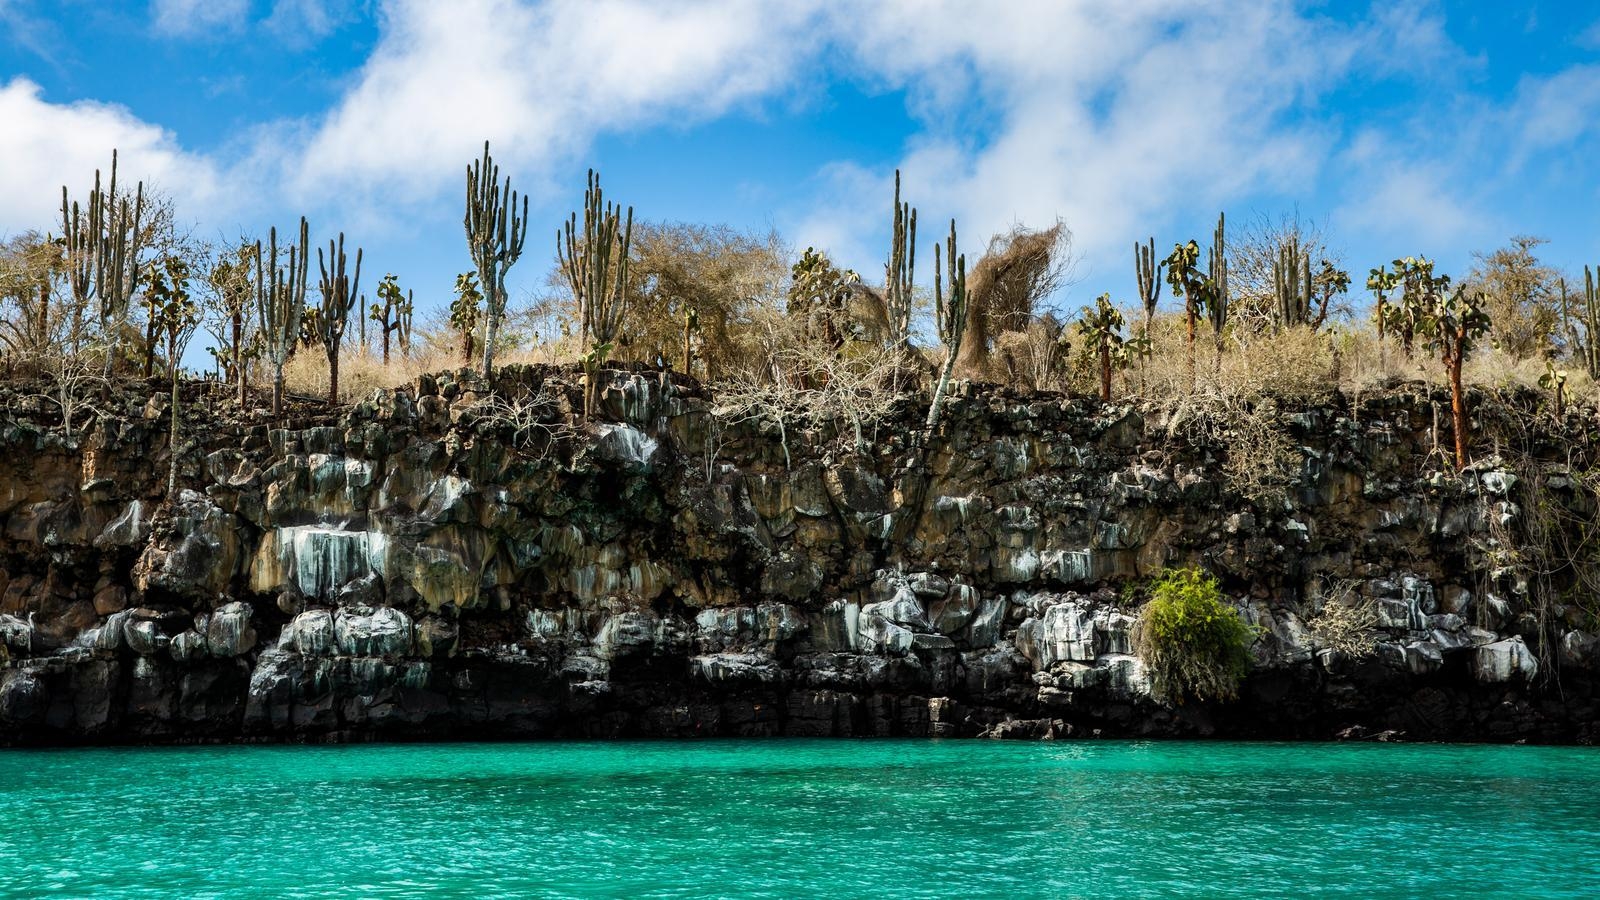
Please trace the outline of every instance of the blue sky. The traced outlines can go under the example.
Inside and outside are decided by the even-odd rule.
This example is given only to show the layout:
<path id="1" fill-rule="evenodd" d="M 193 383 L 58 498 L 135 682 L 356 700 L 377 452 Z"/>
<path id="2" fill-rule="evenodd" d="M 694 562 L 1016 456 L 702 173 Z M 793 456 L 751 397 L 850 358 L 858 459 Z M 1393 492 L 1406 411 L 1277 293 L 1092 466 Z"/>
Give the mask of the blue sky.
<path id="1" fill-rule="evenodd" d="M 776 228 L 797 248 L 816 243 L 873 281 L 881 277 L 894 168 L 926 224 L 956 217 L 968 251 L 1016 221 L 1042 226 L 1061 216 L 1074 234 L 1079 280 L 1059 301 L 1072 309 L 1104 290 L 1131 301 L 1130 243 L 1154 235 L 1160 245 L 1207 235 L 1220 208 L 1235 222 L 1294 211 L 1324 227 L 1354 273 L 1399 255 L 1428 254 L 1454 274 L 1516 233 L 1547 237 L 1546 259 L 1572 271 L 1600 259 L 1600 8 L 1573 2 L 1476 3 L 1068 2 L 645 0 L 160 0 L 148 3 L 0 0 L 0 234 L 51 226 L 63 182 L 80 191 L 117 145 L 125 172 L 156 182 L 205 237 L 290 227 L 302 212 L 323 241 L 341 229 L 365 248 L 372 280 L 391 270 L 427 304 L 445 303 L 455 273 L 468 268 L 459 219 L 464 168 L 484 139 L 533 204 L 533 237 L 511 280 L 514 294 L 539 288 L 552 260 L 554 230 L 580 198 L 588 166 L 641 217 Z"/>

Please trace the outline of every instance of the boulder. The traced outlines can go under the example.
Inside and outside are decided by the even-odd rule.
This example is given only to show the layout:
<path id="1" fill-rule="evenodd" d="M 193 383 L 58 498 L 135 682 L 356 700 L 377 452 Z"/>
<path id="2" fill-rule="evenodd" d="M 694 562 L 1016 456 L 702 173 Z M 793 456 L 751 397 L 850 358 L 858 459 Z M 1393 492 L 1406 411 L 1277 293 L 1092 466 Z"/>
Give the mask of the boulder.
<path id="1" fill-rule="evenodd" d="M 1519 635 L 1477 647 L 1473 652 L 1473 674 L 1478 681 L 1486 683 L 1503 683 L 1519 680 L 1531 681 L 1538 674 L 1538 661 Z"/>
<path id="2" fill-rule="evenodd" d="M 239 656 L 253 649 L 257 641 L 257 634 L 252 626 L 253 608 L 243 601 L 235 601 L 226 604 L 213 612 L 206 630 L 206 647 L 213 656 L 227 658 Z"/>
<path id="3" fill-rule="evenodd" d="M 346 655 L 380 657 L 405 655 L 411 651 L 413 639 L 411 618 L 400 610 L 390 607 L 340 609 L 334 618 L 335 643 L 339 652 Z"/>

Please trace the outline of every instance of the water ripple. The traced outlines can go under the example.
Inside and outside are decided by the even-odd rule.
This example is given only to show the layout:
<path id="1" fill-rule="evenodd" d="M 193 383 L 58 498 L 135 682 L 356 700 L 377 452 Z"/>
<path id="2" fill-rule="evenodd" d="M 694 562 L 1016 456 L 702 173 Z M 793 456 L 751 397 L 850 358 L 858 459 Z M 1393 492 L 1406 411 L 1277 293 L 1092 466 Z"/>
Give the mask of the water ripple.
<path id="1" fill-rule="evenodd" d="M 1579 748 L 1163 743 L 1012 744 L 969 741 L 732 741 L 728 742 L 138 749 L 0 752 L 0 896 L 704 897 L 1167 896 L 1600 896 L 1600 752 Z"/>

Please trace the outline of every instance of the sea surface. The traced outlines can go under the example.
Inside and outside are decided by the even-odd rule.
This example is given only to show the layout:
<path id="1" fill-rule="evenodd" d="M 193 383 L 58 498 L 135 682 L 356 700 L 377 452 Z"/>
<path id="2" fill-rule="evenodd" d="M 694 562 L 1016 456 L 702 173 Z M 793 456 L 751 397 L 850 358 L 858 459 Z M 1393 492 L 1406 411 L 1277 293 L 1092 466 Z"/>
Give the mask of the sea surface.
<path id="1" fill-rule="evenodd" d="M 740 742 L 471 744 L 0 751 L 0 896 L 320 897 L 731 896 L 940 897 L 1335 896 L 1368 897 L 1600 897 L 1600 749 L 1531 747 L 1212 743 L 748 740 Z"/>

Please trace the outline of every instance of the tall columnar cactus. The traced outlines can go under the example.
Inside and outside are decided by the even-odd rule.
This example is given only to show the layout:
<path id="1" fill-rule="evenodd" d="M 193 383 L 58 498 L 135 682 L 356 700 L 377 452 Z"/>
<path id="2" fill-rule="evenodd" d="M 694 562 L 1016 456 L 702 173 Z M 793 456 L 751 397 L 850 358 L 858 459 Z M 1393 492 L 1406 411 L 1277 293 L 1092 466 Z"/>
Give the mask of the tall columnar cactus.
<path id="1" fill-rule="evenodd" d="M 1160 297 L 1162 284 L 1162 269 L 1167 265 L 1166 260 L 1157 258 L 1155 252 L 1155 242 L 1152 236 L 1146 245 L 1134 244 L 1137 283 L 1140 301 L 1144 314 L 1144 335 L 1148 337 Z"/>
<path id="2" fill-rule="evenodd" d="M 895 192 L 893 212 L 893 234 L 890 254 L 886 266 L 886 305 L 891 346 L 900 355 L 908 354 L 910 349 L 910 322 L 914 291 L 914 275 L 917 211 L 906 202 L 902 204 L 900 172 L 897 168 L 895 175 Z"/>
<path id="3" fill-rule="evenodd" d="M 597 373 L 619 338 L 626 304 L 633 212 L 632 206 L 624 214 L 620 205 L 605 202 L 597 173 L 591 169 L 588 174 L 581 232 L 576 211 L 557 233 L 558 259 L 578 306 L 581 342 L 585 350 L 584 362 L 588 384 L 585 397 L 586 417 L 591 412 L 598 393 Z"/>
<path id="4" fill-rule="evenodd" d="M 1295 327 L 1308 324 L 1312 321 L 1314 293 L 1309 253 L 1302 249 L 1297 236 L 1291 235 L 1278 249 L 1273 261 L 1273 283 L 1276 302 L 1276 317 L 1279 328 Z"/>
<path id="5" fill-rule="evenodd" d="M 935 242 L 934 278 L 935 320 L 939 337 L 947 352 L 933 396 L 926 425 L 931 429 L 937 425 L 942 399 L 946 391 L 959 354 L 968 316 L 968 301 L 964 253 L 958 257 L 956 223 L 952 218 L 943 262 L 950 286 L 949 298 L 944 295 L 941 279 L 941 261 L 939 244 Z"/>
<path id="6" fill-rule="evenodd" d="M 381 335 L 382 361 L 386 365 L 390 362 L 391 335 L 397 335 L 401 352 L 408 351 L 412 329 L 414 293 L 409 291 L 402 295 L 395 275 L 389 272 L 380 282 L 377 291 L 381 303 L 375 303 L 370 306 L 369 317 L 376 324 Z"/>
<path id="7" fill-rule="evenodd" d="M 1205 299 L 1206 311 L 1213 330 L 1217 370 L 1220 372 L 1224 335 L 1230 303 L 1225 240 L 1225 216 L 1220 212 L 1210 253 L 1210 268 Z"/>
<path id="8" fill-rule="evenodd" d="M 505 285 L 506 272 L 520 258 L 527 235 L 528 200 L 523 196 L 520 214 L 517 209 L 519 196 L 512 188 L 509 175 L 500 183 L 498 166 L 493 162 L 486 140 L 482 158 L 467 167 L 466 206 L 464 224 L 469 251 L 474 262 L 486 303 L 483 348 L 483 369 L 486 377 L 492 374 L 495 348 L 508 297 Z"/>
<path id="9" fill-rule="evenodd" d="M 288 246 L 287 267 L 280 266 L 275 226 L 269 232 L 269 249 L 264 258 L 259 240 L 255 243 L 256 281 L 256 304 L 263 351 L 274 371 L 272 398 L 272 414 L 281 416 L 284 387 L 283 369 L 298 342 L 305 305 L 309 250 L 307 220 L 301 217 L 298 244 Z"/>
<path id="10" fill-rule="evenodd" d="M 330 381 L 328 403 L 335 406 L 338 402 L 339 366 L 339 352 L 350 314 L 358 299 L 362 249 L 357 249 L 353 276 L 347 274 L 347 258 L 344 247 L 344 235 L 341 231 L 336 242 L 330 239 L 326 260 L 319 246 L 318 253 L 320 275 L 319 284 L 322 300 L 316 322 L 318 339 L 328 358 Z"/>
<path id="11" fill-rule="evenodd" d="M 61 213 L 70 292 L 72 296 L 75 343 L 81 333 L 83 316 L 92 300 L 99 299 L 98 316 L 107 345 L 104 374 L 110 376 L 121 331 L 126 322 L 132 297 L 138 289 L 141 270 L 139 259 L 142 248 L 143 183 L 138 181 L 133 201 L 117 193 L 118 153 L 114 149 L 108 189 L 103 189 L 100 171 L 96 169 L 94 185 L 86 208 L 69 201 L 68 189 L 63 185 Z"/>
<path id="12" fill-rule="evenodd" d="M 1597 282 L 1597 272 L 1586 265 L 1584 269 L 1585 286 L 1582 304 L 1575 309 L 1574 299 L 1568 293 L 1564 279 L 1560 285 L 1562 318 L 1573 354 L 1579 358 L 1592 379 L 1600 379 L 1600 286 Z"/>

